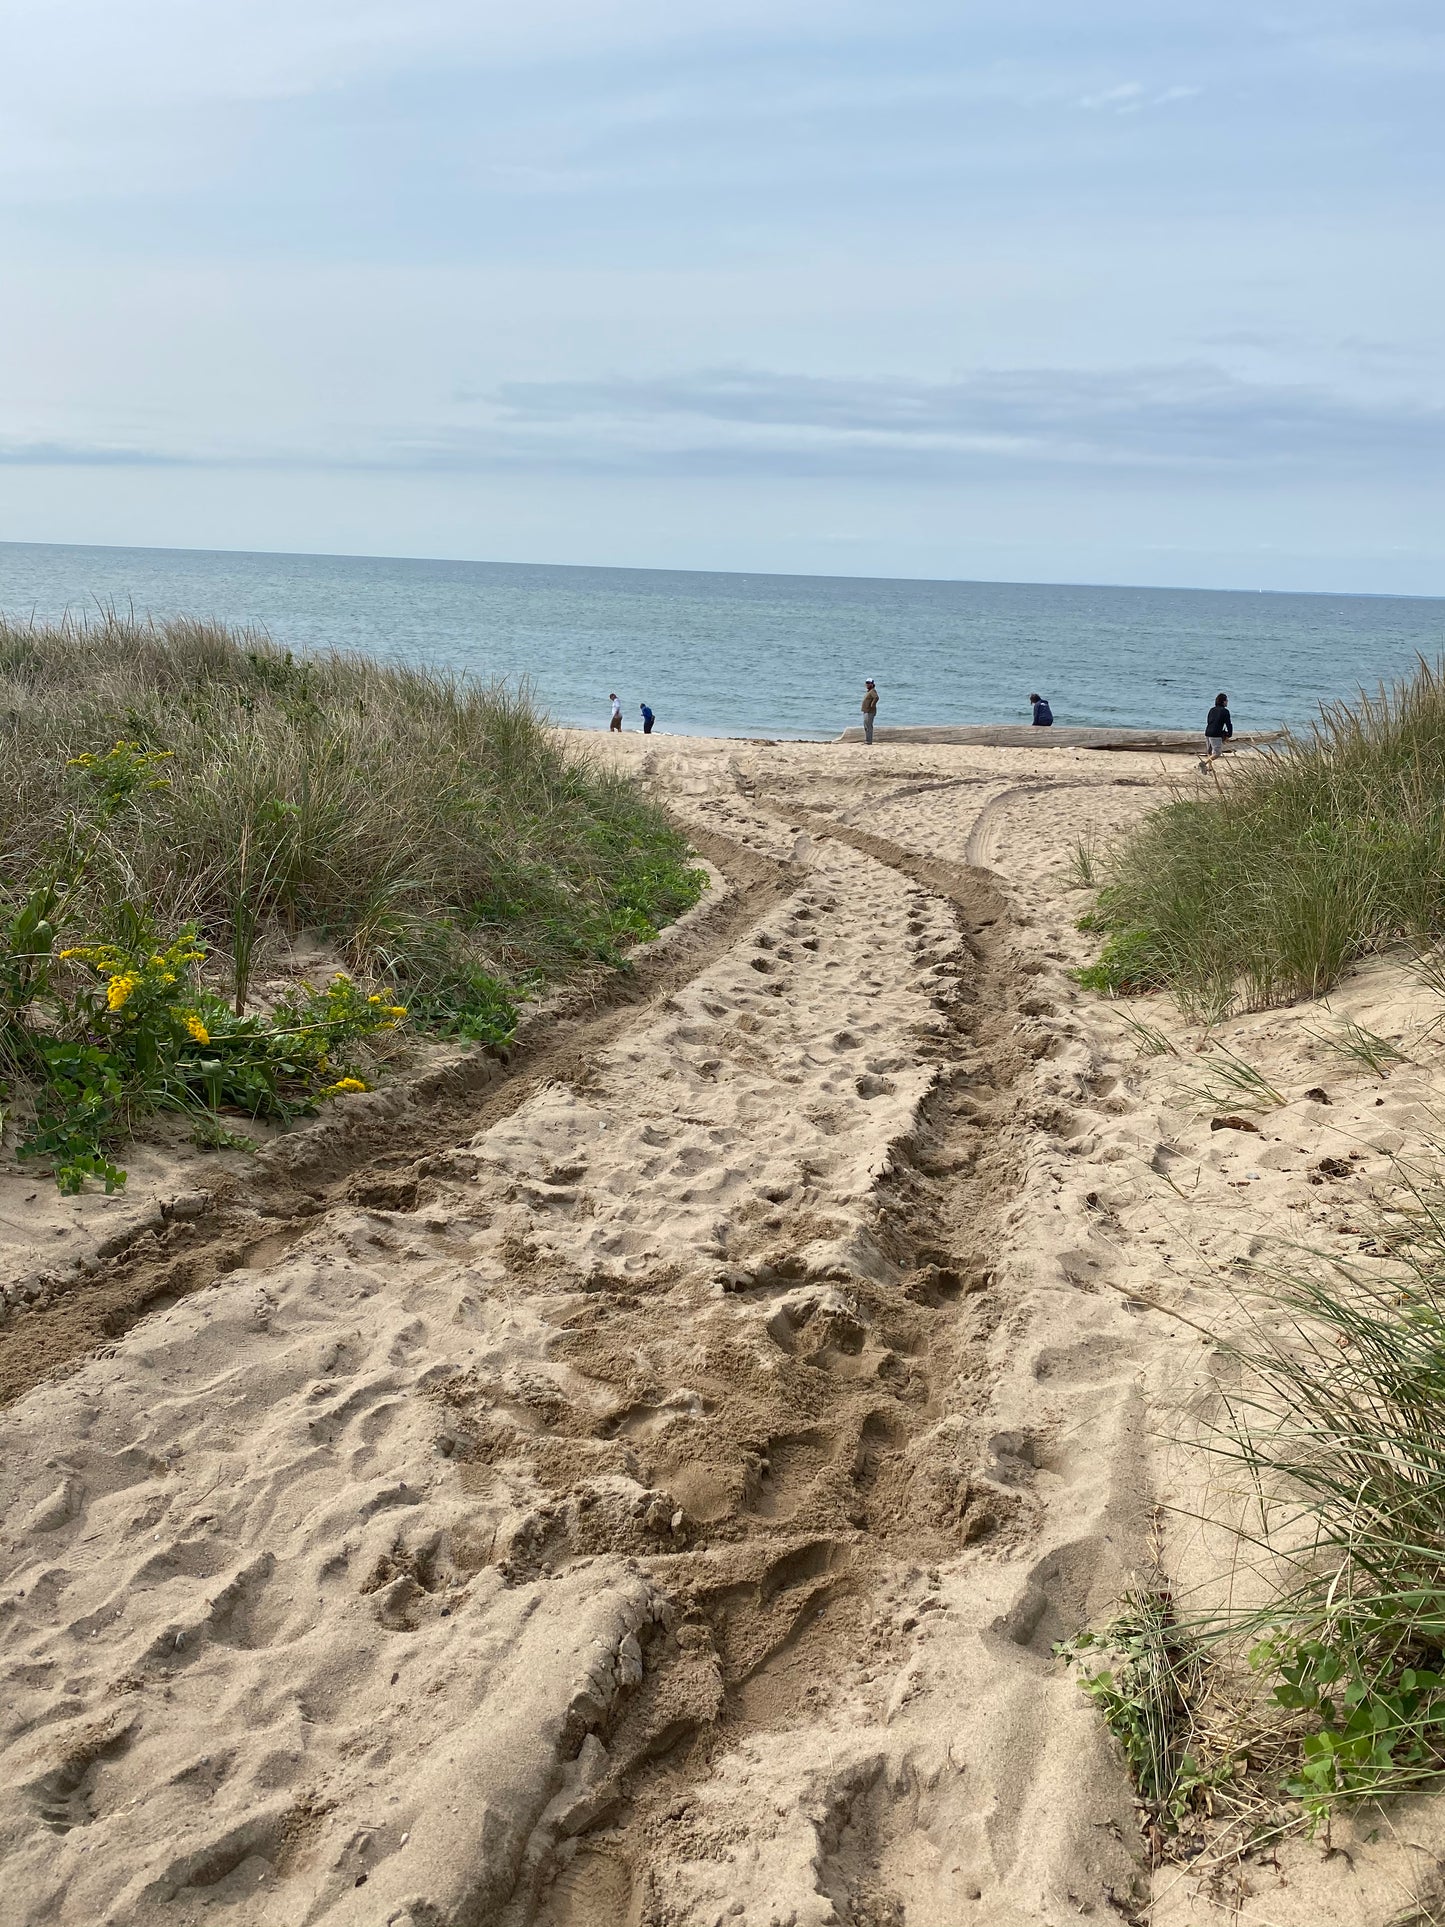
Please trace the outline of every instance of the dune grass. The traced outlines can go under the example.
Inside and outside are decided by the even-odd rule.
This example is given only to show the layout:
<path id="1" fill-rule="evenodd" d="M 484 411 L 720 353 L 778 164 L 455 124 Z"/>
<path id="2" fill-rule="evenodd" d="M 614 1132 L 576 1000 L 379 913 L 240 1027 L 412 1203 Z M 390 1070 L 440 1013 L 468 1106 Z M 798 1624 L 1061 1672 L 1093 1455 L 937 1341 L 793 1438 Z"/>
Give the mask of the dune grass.
<path id="1" fill-rule="evenodd" d="M 1211 1020 L 1237 1008 L 1257 1009 L 1324 994 L 1357 957 L 1402 942 L 1433 950 L 1445 934 L 1445 680 L 1439 667 L 1422 662 L 1411 678 L 1372 697 L 1324 706 L 1314 727 L 1277 747 L 1232 760 L 1206 795 L 1183 795 L 1150 816 L 1111 856 L 1091 925 L 1108 933 L 1102 956 L 1083 980 L 1117 995 L 1154 988 L 1171 989 L 1190 1012 Z"/>
<path id="2" fill-rule="evenodd" d="M 1060 1646 L 1124 1750 L 1155 1851 L 1192 1860 L 1204 1849 L 1203 1826 L 1228 1854 L 1270 1842 L 1291 1829 L 1324 1827 L 1341 1804 L 1445 1784 L 1445 1343 L 1445 1190 L 1438 1172 L 1401 1172 L 1397 1201 L 1376 1216 L 1374 1247 L 1389 1256 L 1368 1266 L 1321 1258 L 1259 1271 L 1239 1287 L 1234 1317 L 1214 1341 L 1223 1362 L 1221 1404 L 1195 1441 L 1232 1468 L 1217 1529 L 1232 1535 L 1234 1553 L 1209 1590 L 1239 1604 L 1180 1601 L 1161 1579 L 1131 1591 L 1113 1623 Z"/>
<path id="3" fill-rule="evenodd" d="M 145 1059 L 166 1056 L 172 1096 L 205 1083 L 184 1053 L 194 1044 L 228 1069 L 239 1054 L 266 1059 L 251 992 L 282 938 L 308 932 L 339 953 L 369 995 L 287 1012 L 285 1069 L 261 1079 L 277 1102 L 339 1067 L 317 1036 L 351 1046 L 384 1020 L 496 1042 L 510 1035 L 522 996 L 587 964 L 612 964 L 696 899 L 703 882 L 678 831 L 633 783 L 564 752 L 526 695 L 421 669 L 338 654 L 296 657 L 261 637 L 190 620 L 155 624 L 110 614 L 88 624 L 0 624 L 0 1068 L 13 1090 L 57 1085 L 54 1051 L 65 1045 L 69 1080 L 90 1088 L 113 1070 L 126 1093 L 96 1100 L 112 1132 L 145 1101 Z M 212 1073 L 209 1090 L 243 1102 L 243 1089 Z M 303 1034 L 322 1063 L 304 1065 Z"/>

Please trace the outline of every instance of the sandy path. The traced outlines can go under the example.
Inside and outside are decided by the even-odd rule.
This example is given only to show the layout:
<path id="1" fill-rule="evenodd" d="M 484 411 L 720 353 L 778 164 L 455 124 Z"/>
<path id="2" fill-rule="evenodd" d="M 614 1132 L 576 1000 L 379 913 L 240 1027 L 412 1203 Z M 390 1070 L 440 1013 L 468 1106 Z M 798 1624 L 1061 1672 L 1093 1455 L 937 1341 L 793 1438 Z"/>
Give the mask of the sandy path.
<path id="1" fill-rule="evenodd" d="M 1129 1281 L 1158 1282 L 1158 1147 L 1190 1141 L 1109 1013 L 1081 998 L 1065 970 L 1082 952 L 1066 870 L 1074 839 L 1113 833 L 1161 794 L 1155 762 L 1084 754 L 667 743 L 605 743 L 668 796 L 730 887 L 649 958 L 621 1004 L 541 1026 L 505 1071 L 462 1069 L 358 1108 L 327 1138 L 297 1141 L 189 1218 L 162 1224 L 82 1290 L 4 1332 L 0 1365 L 21 1395 L 0 1421 L 1 1843 L 11 1918 L 39 1923 L 564 1927 L 945 1927 L 1145 1918 L 1151 1884 L 1113 1749 L 1050 1646 L 1105 1613 L 1148 1551 L 1162 1468 L 1145 1400 L 1168 1404 L 1198 1367 L 1177 1326 L 1143 1309 Z"/>

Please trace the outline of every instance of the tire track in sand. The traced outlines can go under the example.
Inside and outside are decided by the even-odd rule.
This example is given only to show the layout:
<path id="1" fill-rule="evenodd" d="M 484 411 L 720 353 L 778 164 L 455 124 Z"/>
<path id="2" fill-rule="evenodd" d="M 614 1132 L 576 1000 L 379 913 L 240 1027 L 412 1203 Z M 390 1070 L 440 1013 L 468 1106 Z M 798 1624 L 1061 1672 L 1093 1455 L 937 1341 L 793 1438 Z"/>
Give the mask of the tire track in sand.
<path id="1" fill-rule="evenodd" d="M 620 1927 L 675 1919 L 670 1864 L 710 1846 L 693 1819 L 692 1792 L 753 1735 L 807 1724 L 830 1680 L 888 1656 L 876 1630 L 883 1598 L 923 1562 L 956 1558 L 961 1546 L 1025 1538 L 1033 1522 L 1020 1464 L 981 1434 L 987 1406 L 984 1352 L 996 1319 L 990 1293 L 993 1208 L 1015 1185 L 1015 1147 L 1002 1125 L 1012 1109 L 1011 1086 L 1030 1057 L 1018 1038 L 1018 979 L 1001 938 L 1007 910 L 992 880 L 972 866 L 917 855 L 887 840 L 774 798 L 759 798 L 774 816 L 822 844 L 842 844 L 948 904 L 963 946 L 940 1001 L 945 1022 L 927 1043 L 936 1078 L 875 1187 L 876 1245 L 860 1264 L 820 1267 L 777 1247 L 760 1263 L 736 1268 L 720 1282 L 786 1357 L 770 1399 L 739 1385 L 735 1362 L 722 1355 L 693 1363 L 692 1380 L 715 1411 L 708 1524 L 690 1522 L 688 1550 L 644 1561 L 648 1578 L 672 1602 L 673 1621 L 650 1645 L 646 1677 L 615 1723 L 598 1730 L 608 1759 L 557 1838 L 541 1841 L 503 1920 L 506 1927 Z M 623 1419 L 647 1456 L 646 1478 L 671 1492 L 699 1492 L 686 1444 L 645 1430 L 659 1415 L 632 1410 Z M 902 1920 L 894 1901 L 843 1855 L 827 1875 L 836 1918 L 860 1923 Z M 645 1348 L 651 1308 L 608 1321 L 610 1348 Z"/>
<path id="2" fill-rule="evenodd" d="M 417 1197 L 415 1177 L 398 1176 L 428 1154 L 442 1152 L 517 1109 L 542 1085 L 582 1078 L 616 1034 L 619 1012 L 634 1022 L 704 970 L 795 885 L 792 868 L 690 823 L 685 829 L 695 849 L 721 872 L 729 888 L 682 942 L 640 953 L 630 970 L 608 970 L 560 994 L 508 1050 L 472 1050 L 458 1063 L 349 1103 L 306 1130 L 273 1142 L 243 1177 L 222 1179 L 206 1197 L 204 1210 L 169 1213 L 160 1227 L 142 1230 L 97 1273 L 55 1285 L 39 1305 L 16 1316 L 0 1333 L 0 1410 L 48 1378 L 76 1369 L 87 1357 L 111 1345 L 141 1319 L 235 1271 L 277 1259 L 335 1204 L 359 1198 Z"/>

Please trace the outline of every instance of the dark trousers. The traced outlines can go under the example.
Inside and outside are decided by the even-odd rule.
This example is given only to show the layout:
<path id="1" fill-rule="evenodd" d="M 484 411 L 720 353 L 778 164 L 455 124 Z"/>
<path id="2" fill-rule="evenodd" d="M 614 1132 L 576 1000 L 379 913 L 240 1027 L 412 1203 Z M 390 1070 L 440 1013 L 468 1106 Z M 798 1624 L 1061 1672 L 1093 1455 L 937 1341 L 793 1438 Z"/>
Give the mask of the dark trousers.
<path id="1" fill-rule="evenodd" d="M 652 733 L 654 726 L 655 718 L 650 717 L 644 720 L 643 727 L 643 733 L 648 734 Z"/>

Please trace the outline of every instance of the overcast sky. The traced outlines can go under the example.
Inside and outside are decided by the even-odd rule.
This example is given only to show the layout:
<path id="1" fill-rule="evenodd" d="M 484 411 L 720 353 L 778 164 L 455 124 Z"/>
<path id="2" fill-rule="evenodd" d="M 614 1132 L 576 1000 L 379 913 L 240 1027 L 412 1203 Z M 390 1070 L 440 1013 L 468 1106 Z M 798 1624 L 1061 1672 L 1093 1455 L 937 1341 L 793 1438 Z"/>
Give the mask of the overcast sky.
<path id="1" fill-rule="evenodd" d="M 0 274 L 0 538 L 761 570 L 1445 593 L 1445 249 L 1442 245 L 1445 23 L 1430 0 L 585 0 L 0 0 Z"/>

